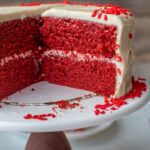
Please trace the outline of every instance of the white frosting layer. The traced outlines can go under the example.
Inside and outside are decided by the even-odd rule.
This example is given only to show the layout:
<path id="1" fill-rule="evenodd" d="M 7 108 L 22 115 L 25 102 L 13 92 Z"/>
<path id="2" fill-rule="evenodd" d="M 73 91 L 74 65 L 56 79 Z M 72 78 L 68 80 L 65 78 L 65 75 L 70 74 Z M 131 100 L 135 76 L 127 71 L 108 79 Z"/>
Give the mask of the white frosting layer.
<path id="1" fill-rule="evenodd" d="M 97 57 L 99 56 L 95 56 L 93 55 L 88 53 L 84 54 L 78 52 L 74 50 L 75 51 L 64 52 L 66 51 L 58 50 L 48 50 L 44 52 L 42 56 L 45 57 L 45 56 L 49 57 L 47 56 L 52 56 L 66 58 L 70 58 L 74 60 L 75 61 L 84 61 L 88 60 L 93 61 L 105 61 L 110 62 L 114 63 L 113 62 L 109 60 L 111 59 L 100 57 L 102 56 Z"/>
<path id="2" fill-rule="evenodd" d="M 68 18 L 79 19 L 94 22 L 102 24 L 111 25 L 117 26 L 117 45 L 118 43 L 120 47 L 119 48 L 116 52 L 116 54 L 122 57 L 122 62 L 117 61 L 114 57 L 113 61 L 121 72 L 121 75 L 118 74 L 116 78 L 116 87 L 114 97 L 118 97 L 122 96 L 126 93 L 131 89 L 131 70 L 133 58 L 133 52 L 132 54 L 133 46 L 132 41 L 128 36 L 129 33 L 133 33 L 134 17 L 128 16 L 128 18 L 127 19 L 125 15 L 118 15 L 120 16 L 114 15 L 106 15 L 108 16 L 108 20 L 106 21 L 103 16 L 100 20 L 96 17 L 92 17 L 92 14 L 93 10 L 97 8 L 96 6 L 74 6 L 69 5 L 61 7 L 53 8 L 44 12 L 42 15 L 44 17 L 57 17 Z M 131 55 L 130 53 L 131 50 Z"/>
<path id="3" fill-rule="evenodd" d="M 31 56 L 32 52 L 33 51 L 26 51 L 26 52 L 18 54 L 13 54 L 15 55 L 10 56 L 0 59 L 0 64 L 1 66 L 5 65 L 5 64 L 10 62 L 10 61 L 22 58 L 24 59 Z"/>
<path id="4" fill-rule="evenodd" d="M 26 17 L 31 17 L 40 16 L 42 12 L 43 12 L 48 9 L 62 5 L 63 4 L 42 4 L 44 5 L 34 6 L 14 6 L 4 7 L 0 7 L 0 22 L 1 22 L 7 21 L 15 19 L 20 19 L 20 18 L 22 19 Z"/>

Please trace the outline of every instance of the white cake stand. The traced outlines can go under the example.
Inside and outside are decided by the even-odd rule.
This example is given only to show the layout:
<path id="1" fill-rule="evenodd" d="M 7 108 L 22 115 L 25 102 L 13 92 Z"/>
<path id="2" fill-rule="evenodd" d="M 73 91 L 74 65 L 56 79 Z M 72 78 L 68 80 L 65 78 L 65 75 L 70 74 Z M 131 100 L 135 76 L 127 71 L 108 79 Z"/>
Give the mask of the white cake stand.
<path id="1" fill-rule="evenodd" d="M 95 126 L 90 127 L 86 128 L 76 129 L 78 130 L 73 130 L 65 131 L 65 134 L 69 140 L 74 141 L 81 140 L 89 137 L 99 133 L 105 130 L 111 126 L 112 124 L 113 126 L 114 121 L 111 121 L 109 122 Z"/>
<path id="2" fill-rule="evenodd" d="M 2 108 L 0 108 L 0 131 L 12 131 L 35 132 L 42 132 L 59 131 L 72 130 L 80 128 L 85 128 L 102 124 L 116 120 L 135 111 L 142 107 L 149 99 L 150 94 L 150 90 L 149 85 L 146 92 L 144 92 L 140 98 L 133 99 L 129 99 L 127 104 L 115 111 L 109 112 L 103 115 L 96 116 L 94 113 L 94 107 L 95 105 L 103 102 L 103 97 L 97 96 L 87 99 L 83 100 L 82 99 L 80 103 L 83 109 L 78 107 L 71 110 L 54 110 L 57 114 L 57 118 L 50 118 L 46 121 L 32 120 L 26 120 L 22 117 L 29 113 L 35 115 L 40 114 L 55 113 L 52 109 L 53 105 L 40 105 L 44 103 L 43 102 L 60 100 L 73 98 L 85 95 L 90 93 L 90 92 L 67 87 L 50 84 L 45 81 L 43 81 L 32 85 L 8 97 L 7 101 L 15 102 L 18 101 L 22 102 L 23 106 L 14 106 L 10 105 L 2 104 Z M 24 103 L 29 104 L 29 106 L 24 106 Z M 41 106 L 35 106 L 35 104 L 39 105 Z M 30 89 L 36 89 L 34 91 Z"/>

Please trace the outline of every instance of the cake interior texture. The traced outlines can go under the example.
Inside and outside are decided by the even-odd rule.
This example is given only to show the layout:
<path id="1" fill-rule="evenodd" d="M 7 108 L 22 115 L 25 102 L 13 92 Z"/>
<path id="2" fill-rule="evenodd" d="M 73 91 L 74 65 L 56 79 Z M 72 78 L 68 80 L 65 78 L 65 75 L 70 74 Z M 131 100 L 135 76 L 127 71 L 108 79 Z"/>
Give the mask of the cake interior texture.
<path id="1" fill-rule="evenodd" d="M 40 44 L 39 41 L 39 20 L 35 18 L 27 18 L 23 19 L 17 19 L 0 23 L 0 59 L 5 57 L 10 56 L 14 54 L 17 54 L 25 52 L 28 50 L 35 50 L 38 46 Z"/>
<path id="2" fill-rule="evenodd" d="M 117 70 L 116 64 L 110 61 L 115 55 L 118 47 L 116 40 L 117 40 L 117 26 L 112 25 L 100 24 L 95 22 L 78 19 L 74 19 L 61 17 L 27 17 L 23 18 L 6 21 L 0 23 L 0 100 L 19 90 L 20 90 L 27 86 L 40 80 L 45 80 L 51 83 L 82 89 L 90 91 L 109 97 L 115 93 Z"/>
<path id="3" fill-rule="evenodd" d="M 115 55 L 115 51 L 117 48 L 116 38 L 117 32 L 117 27 L 116 27 L 112 25 L 110 26 L 106 25 L 83 20 L 72 19 L 68 18 L 62 18 L 47 17 L 43 18 L 44 22 L 43 26 L 40 28 L 40 32 L 45 45 L 46 46 L 51 49 L 67 51 L 71 51 L 75 50 L 80 53 L 88 53 L 97 55 L 101 55 L 107 58 L 111 58 Z"/>
<path id="4" fill-rule="evenodd" d="M 108 96 L 114 94 L 115 85 L 116 69 L 115 65 L 105 60 L 99 60 L 98 58 L 104 57 L 107 58 L 111 58 L 114 54 L 117 46 L 116 42 L 116 38 L 117 30 L 115 26 L 110 26 L 102 24 L 94 23 L 87 21 L 79 20 L 75 19 L 59 18 L 50 18 L 45 17 L 47 18 L 43 18 L 44 22 L 40 30 L 42 40 L 48 51 L 45 55 L 47 54 L 43 62 L 43 71 L 45 75 L 45 79 L 52 83 L 83 89 L 91 91 Z"/>
<path id="5" fill-rule="evenodd" d="M 39 26 L 38 24 L 39 22 L 37 18 L 28 18 L 24 19 L 19 19 L 6 22 L 2 23 L 0 23 L 0 82 L 0 99 L 1 99 L 33 83 L 37 75 L 38 68 L 37 67 L 37 63 L 35 59 L 34 52 L 37 50 L 40 43 L 39 40 Z"/>

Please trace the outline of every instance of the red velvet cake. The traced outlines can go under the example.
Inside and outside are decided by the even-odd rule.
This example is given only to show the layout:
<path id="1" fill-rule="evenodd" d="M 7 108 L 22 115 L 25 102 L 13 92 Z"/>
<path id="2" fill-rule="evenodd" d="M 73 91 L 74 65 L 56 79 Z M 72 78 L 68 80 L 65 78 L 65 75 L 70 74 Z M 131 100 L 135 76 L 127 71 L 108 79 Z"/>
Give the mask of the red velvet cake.
<path id="1" fill-rule="evenodd" d="M 127 93 L 131 88 L 131 72 L 133 56 L 132 55 L 132 37 L 134 18 L 128 10 L 117 6 L 108 5 L 102 6 L 87 6 L 89 5 L 82 6 L 63 4 L 44 4 L 46 5 L 32 6 L 25 6 L 3 7 L 0 8 L 0 100 L 11 94 L 35 82 L 42 75 L 43 79 L 51 83 L 87 90 L 109 97 L 120 97 Z"/>

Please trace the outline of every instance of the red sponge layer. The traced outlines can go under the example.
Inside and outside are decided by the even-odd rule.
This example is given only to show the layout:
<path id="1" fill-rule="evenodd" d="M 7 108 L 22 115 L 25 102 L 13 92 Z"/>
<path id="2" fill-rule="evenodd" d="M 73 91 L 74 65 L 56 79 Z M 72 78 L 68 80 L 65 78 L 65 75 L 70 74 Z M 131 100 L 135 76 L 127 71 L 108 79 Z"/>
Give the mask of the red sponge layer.
<path id="1" fill-rule="evenodd" d="M 96 61 L 98 60 L 91 61 L 75 60 L 70 57 L 66 58 L 62 58 L 58 56 L 50 56 L 44 59 L 42 65 L 38 62 L 40 72 L 37 72 L 37 67 L 33 58 L 34 57 L 38 58 L 43 52 L 48 49 L 61 50 L 65 53 L 70 52 L 75 50 L 79 53 L 83 54 L 88 53 L 95 57 L 99 56 L 103 56 L 107 58 L 112 58 L 115 54 L 116 49 L 118 47 L 116 43 L 117 29 L 115 26 L 102 25 L 97 23 L 79 20 L 63 18 L 53 18 L 43 18 L 43 20 L 36 18 L 26 18 L 22 20 L 20 19 L 14 20 L 7 22 L 0 23 L 0 59 L 8 56 L 12 56 L 15 54 L 21 54 L 27 51 L 34 51 L 32 57 L 20 58 L 16 58 L 16 60 L 11 60 L 3 65 L 0 66 L 0 99 L 1 99 L 29 85 L 33 83 L 37 77 L 41 75 L 41 72 L 45 74 L 45 80 L 48 80 L 49 82 L 91 91 L 107 96 L 113 95 L 115 91 L 116 81 L 116 65 L 112 63 L 104 61 Z"/>
<path id="2" fill-rule="evenodd" d="M 51 49 L 69 51 L 75 50 L 81 53 L 88 53 L 101 55 L 108 58 L 112 58 L 115 54 L 115 52 L 118 47 L 117 42 L 116 44 L 117 29 L 116 27 L 111 25 L 111 26 L 86 21 L 73 19 L 65 18 L 59 18 L 45 17 L 47 18 L 42 18 L 44 19 L 44 23 L 40 30 L 41 35 L 44 42 L 47 47 L 47 48 Z"/>
<path id="3" fill-rule="evenodd" d="M 0 59 L 4 57 L 9 56 L 16 53 L 24 52 L 30 50 L 34 50 L 39 44 L 39 20 L 35 18 L 28 18 L 24 19 L 19 19 L 6 22 L 0 23 Z"/>
<path id="4" fill-rule="evenodd" d="M 116 81 L 116 68 L 115 64 L 110 63 L 103 61 L 73 61 L 75 60 L 68 58 L 53 57 L 48 56 L 50 57 L 45 58 L 43 62 L 43 68 L 45 75 L 45 79 L 52 83 L 68 86 L 72 87 L 91 91 L 107 96 L 113 95 L 115 91 Z"/>
<path id="5" fill-rule="evenodd" d="M 31 57 L 29 57 L 25 59 L 19 58 L 21 59 L 11 60 L 10 62 L 0 66 L 0 99 L 4 98 L 9 95 L 29 85 L 35 81 L 36 75 L 37 67 L 33 58 Z"/>

